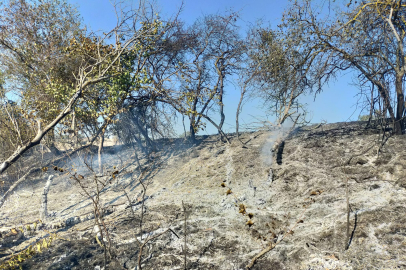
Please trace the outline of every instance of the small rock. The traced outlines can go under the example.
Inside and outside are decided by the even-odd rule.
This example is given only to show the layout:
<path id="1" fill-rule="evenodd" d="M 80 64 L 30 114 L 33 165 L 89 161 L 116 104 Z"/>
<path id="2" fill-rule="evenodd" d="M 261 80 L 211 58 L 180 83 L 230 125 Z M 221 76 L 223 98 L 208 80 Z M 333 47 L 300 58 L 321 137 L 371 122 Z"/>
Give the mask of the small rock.
<path id="1" fill-rule="evenodd" d="M 266 203 L 267 202 L 263 199 L 259 199 L 257 202 L 258 205 L 262 205 Z"/>
<path id="2" fill-rule="evenodd" d="M 95 233 L 97 237 L 101 237 L 100 228 L 98 225 L 95 225 L 94 228 L 94 233 Z"/>
<path id="3" fill-rule="evenodd" d="M 224 209 L 229 209 L 233 208 L 233 204 L 229 203 L 228 204 L 224 204 L 222 205 Z"/>
<path id="4" fill-rule="evenodd" d="M 70 226 L 80 223 L 80 218 L 76 216 L 74 217 L 69 218 L 65 221 L 65 225 L 67 226 Z"/>
<path id="5" fill-rule="evenodd" d="M 107 206 L 103 209 L 104 215 L 108 215 L 114 212 L 114 209 L 112 205 L 109 205 Z"/>
<path id="6" fill-rule="evenodd" d="M 85 220 L 90 220 L 94 218 L 94 213 L 91 213 L 85 217 Z"/>
<path id="7" fill-rule="evenodd" d="M 66 253 L 63 254 L 59 257 L 58 262 L 60 262 L 63 258 L 67 257 Z"/>
<path id="8" fill-rule="evenodd" d="M 358 157 L 354 159 L 354 163 L 357 165 L 363 165 L 369 162 L 368 161 L 366 158 L 362 157 Z"/>
<path id="9" fill-rule="evenodd" d="M 190 158 L 195 158 L 199 157 L 199 155 L 197 151 L 192 151 L 189 155 Z"/>
<path id="10" fill-rule="evenodd" d="M 272 184 L 273 180 L 273 172 L 272 168 L 270 169 L 269 170 L 268 177 L 266 182 L 266 186 L 267 184 L 268 186 Z"/>
<path id="11" fill-rule="evenodd" d="M 223 148 L 225 147 L 221 148 L 214 153 L 213 156 L 213 157 L 217 157 L 219 155 L 224 153 L 225 152 L 225 148 Z"/>
<path id="12" fill-rule="evenodd" d="M 183 184 L 185 181 L 184 179 L 181 180 L 173 184 L 173 188 L 177 187 Z"/>

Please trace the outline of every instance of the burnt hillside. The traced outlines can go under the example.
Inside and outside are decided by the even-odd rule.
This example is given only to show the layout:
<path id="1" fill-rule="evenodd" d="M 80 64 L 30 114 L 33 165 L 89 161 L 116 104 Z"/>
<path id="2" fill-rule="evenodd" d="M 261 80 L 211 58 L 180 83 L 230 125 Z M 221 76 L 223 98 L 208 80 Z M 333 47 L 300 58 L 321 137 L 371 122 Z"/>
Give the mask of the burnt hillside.
<path id="1" fill-rule="evenodd" d="M 143 269 L 184 269 L 186 255 L 186 269 L 244 269 L 261 252 L 252 269 L 400 269 L 406 267 L 406 219 L 405 215 L 406 187 L 406 136 L 392 136 L 381 148 L 379 129 L 365 129 L 362 123 L 341 123 L 297 129 L 286 137 L 278 131 L 263 131 L 242 134 L 245 147 L 231 134 L 231 145 L 220 142 L 217 136 L 200 137 L 197 144 L 191 145 L 181 139 L 161 141 L 157 151 L 152 155 L 146 156 L 133 147 L 115 146 L 103 156 L 107 167 L 103 176 L 91 171 L 93 161 L 84 162 L 83 156 L 76 157 L 58 165 L 64 172 L 49 171 L 35 177 L 19 188 L 0 209 L 1 221 L 1 256 L 4 261 L 13 258 L 11 252 L 17 253 L 55 233 L 52 243 L 21 263 L 23 269 L 102 269 L 104 265 L 104 249 L 96 239 L 98 233 L 92 201 L 87 194 L 94 196 L 97 181 L 106 183 L 99 191 L 99 208 L 112 245 L 105 239 L 104 244 L 110 248 L 113 259 L 107 254 L 107 269 L 136 269 L 139 261 Z M 51 173 L 55 174 L 48 196 L 48 219 L 38 222 L 42 195 L 47 176 Z M 350 215 L 347 225 L 347 196 Z M 347 242 L 347 226 L 351 243 Z M 81 175 L 80 185 L 75 179 Z M 142 257 L 138 256 L 142 245 Z M 136 162 L 135 152 L 140 159 Z"/>

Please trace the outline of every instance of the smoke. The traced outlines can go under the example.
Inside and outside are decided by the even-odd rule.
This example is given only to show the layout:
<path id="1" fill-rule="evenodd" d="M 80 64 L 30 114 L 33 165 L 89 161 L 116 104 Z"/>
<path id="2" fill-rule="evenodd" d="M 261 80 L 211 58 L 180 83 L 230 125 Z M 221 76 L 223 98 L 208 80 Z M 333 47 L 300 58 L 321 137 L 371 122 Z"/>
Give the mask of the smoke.
<path id="1" fill-rule="evenodd" d="M 294 127 L 294 122 L 289 119 L 285 121 L 283 125 L 272 127 L 271 130 L 270 134 L 261 150 L 262 159 L 264 164 L 269 167 L 272 165 L 273 161 L 273 156 L 277 154 L 278 153 L 278 149 L 281 144 L 292 131 L 293 133 Z"/>
<path id="2" fill-rule="evenodd" d="M 69 165 L 71 166 L 73 165 L 76 173 L 84 175 L 90 175 L 94 173 L 99 174 L 99 168 L 98 153 L 90 153 L 92 154 L 82 155 L 78 156 L 73 159 L 72 160 Z M 102 152 L 101 157 L 102 165 L 105 170 L 111 170 L 115 167 L 122 167 L 122 158 L 116 153 L 110 153 Z"/>

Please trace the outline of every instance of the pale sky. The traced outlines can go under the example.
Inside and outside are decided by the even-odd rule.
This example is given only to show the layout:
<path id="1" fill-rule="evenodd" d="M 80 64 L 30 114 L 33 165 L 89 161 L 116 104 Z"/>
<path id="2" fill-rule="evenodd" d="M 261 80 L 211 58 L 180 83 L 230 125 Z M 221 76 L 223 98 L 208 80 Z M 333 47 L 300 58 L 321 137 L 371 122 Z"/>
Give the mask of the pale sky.
<path id="1" fill-rule="evenodd" d="M 288 5 L 290 1 L 264 0 L 183 0 L 183 8 L 179 18 L 188 24 L 192 24 L 199 16 L 216 13 L 221 14 L 231 10 L 232 11 L 239 12 L 240 16 L 239 26 L 241 27 L 241 34 L 244 35 L 247 26 L 255 24 L 259 19 L 266 25 L 276 26 L 280 21 L 283 11 Z M 303 97 L 302 101 L 308 104 L 307 108 L 312 117 L 308 118 L 314 123 L 318 123 L 324 120 L 331 122 L 353 121 L 358 119 L 359 111 L 355 106 L 357 99 L 358 90 L 353 86 L 351 86 L 352 78 L 352 74 L 344 74 L 336 81 L 332 81 L 329 85 L 325 87 L 324 91 L 316 97 L 316 102 L 313 101 L 313 96 Z M 114 10 L 109 0 L 68 0 L 77 7 L 86 25 L 95 31 L 99 30 L 106 31 L 112 29 L 115 25 L 116 20 Z M 226 132 L 234 132 L 235 126 L 235 114 L 240 94 L 230 83 L 226 89 L 225 107 L 226 119 L 224 128 Z M 266 115 L 261 107 L 259 101 L 253 101 L 245 104 L 241 117 L 242 117 L 241 124 L 249 124 L 259 119 L 266 120 Z M 177 12 L 182 2 L 181 0 L 156 0 L 155 3 L 159 6 L 161 18 L 168 18 Z M 216 131 L 208 122 L 206 131 L 198 134 L 207 134 L 216 133 Z M 126 0 L 127 4 L 133 1 Z M 366 110 L 363 114 L 368 114 Z M 268 117 L 271 121 L 272 116 Z"/>

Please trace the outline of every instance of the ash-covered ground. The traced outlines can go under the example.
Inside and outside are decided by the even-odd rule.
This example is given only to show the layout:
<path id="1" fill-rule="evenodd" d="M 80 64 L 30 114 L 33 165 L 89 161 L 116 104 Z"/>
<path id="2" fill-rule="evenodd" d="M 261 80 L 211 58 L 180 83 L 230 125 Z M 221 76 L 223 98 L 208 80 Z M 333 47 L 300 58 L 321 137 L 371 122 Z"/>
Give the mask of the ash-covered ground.
<path id="1" fill-rule="evenodd" d="M 114 259 L 107 261 L 107 269 L 138 269 L 139 254 L 142 245 L 141 269 L 185 269 L 185 256 L 187 269 L 245 269 L 261 251 L 267 250 L 256 260 L 253 269 L 406 269 L 406 136 L 393 136 L 381 147 L 380 140 L 382 135 L 378 129 L 364 129 L 365 123 L 343 123 L 299 128 L 285 138 L 279 131 L 260 131 L 241 135 L 244 146 L 231 134 L 231 144 L 221 143 L 216 136 L 200 137 L 197 143 L 192 145 L 182 139 L 160 141 L 156 152 L 148 156 L 143 155 L 136 147 L 113 146 L 105 149 L 104 160 L 104 176 L 98 176 L 96 156 L 84 152 L 56 165 L 64 172 L 49 170 L 30 179 L 11 196 L 0 210 L 1 223 L 0 258 L 5 262 L 32 244 L 39 243 L 51 235 L 58 235 L 51 244 L 20 264 L 23 269 L 103 269 L 105 252 L 96 239 L 94 208 L 89 195 L 95 196 L 97 180 L 108 185 L 100 190 L 100 209 L 111 240 L 111 252 Z M 38 222 L 43 189 L 49 174 L 55 175 L 48 197 L 48 219 Z M 350 246 L 347 241 L 347 195 L 350 209 L 349 224 Z M 75 174 L 81 178 L 80 185 L 71 176 Z M 144 194 L 140 180 L 147 190 Z"/>

